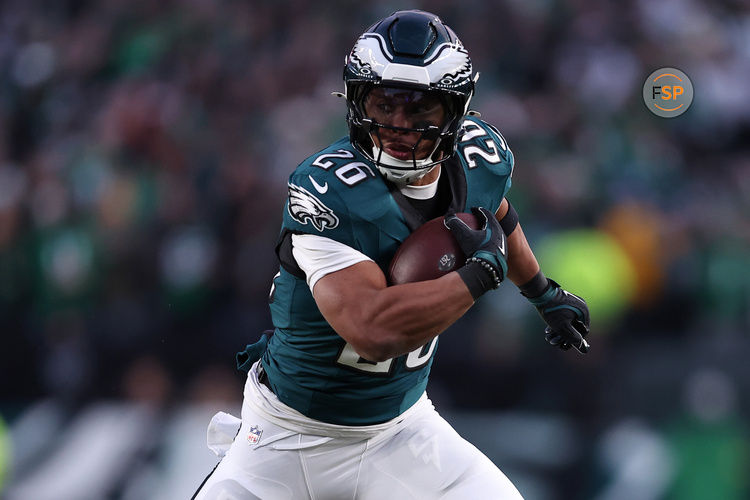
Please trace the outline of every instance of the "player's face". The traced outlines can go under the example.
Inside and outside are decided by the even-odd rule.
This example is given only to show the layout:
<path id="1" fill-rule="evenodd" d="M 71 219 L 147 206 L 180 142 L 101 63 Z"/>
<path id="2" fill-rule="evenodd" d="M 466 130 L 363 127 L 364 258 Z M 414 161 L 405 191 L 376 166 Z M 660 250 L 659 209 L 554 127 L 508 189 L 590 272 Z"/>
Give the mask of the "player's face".
<path id="1" fill-rule="evenodd" d="M 424 129 L 431 125 L 442 128 L 446 115 L 445 108 L 439 97 L 431 93 L 413 90 L 383 87 L 376 87 L 368 93 L 364 100 L 365 115 L 380 124 L 405 129 Z M 395 130 L 387 128 L 378 128 L 377 133 L 372 133 L 372 138 L 376 146 L 380 148 L 386 153 L 398 159 L 407 161 L 412 160 L 412 150 L 416 143 L 415 159 L 420 160 L 425 158 L 432 152 L 435 145 L 435 140 L 420 140 L 422 133 L 418 131 Z"/>

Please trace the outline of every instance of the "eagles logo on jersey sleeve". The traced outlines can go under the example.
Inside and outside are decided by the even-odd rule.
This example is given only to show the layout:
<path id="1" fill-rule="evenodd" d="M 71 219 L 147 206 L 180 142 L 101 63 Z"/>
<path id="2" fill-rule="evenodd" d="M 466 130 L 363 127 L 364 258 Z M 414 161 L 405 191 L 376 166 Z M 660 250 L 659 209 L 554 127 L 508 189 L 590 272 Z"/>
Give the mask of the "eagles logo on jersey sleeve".
<path id="1" fill-rule="evenodd" d="M 284 218 L 283 230 L 294 234 L 303 233 L 319 235 L 347 245 L 367 255 L 380 264 L 379 256 L 385 253 L 378 248 L 380 244 L 397 243 L 409 235 L 398 208 L 381 176 L 371 163 L 351 146 L 346 137 L 303 161 L 291 175 L 288 182 L 288 198 Z M 391 236 L 391 240 L 382 237 L 383 231 Z"/>
<path id="2" fill-rule="evenodd" d="M 368 171 L 359 166 L 355 153 L 336 144 L 339 147 L 330 147 L 303 161 L 291 175 L 288 181 L 288 196 L 284 216 L 282 231 L 282 238 L 287 238 L 291 234 L 312 234 L 322 236 L 362 251 L 358 242 L 357 232 L 363 230 L 356 214 L 361 208 L 358 195 L 367 178 L 373 178 Z M 362 179 L 359 183 L 353 175 L 359 175 Z"/>
<path id="3" fill-rule="evenodd" d="M 330 208 L 317 197 L 309 191 L 301 186 L 293 184 L 288 182 L 289 198 L 287 208 L 289 215 L 296 221 L 303 225 L 310 224 L 319 232 L 323 232 L 325 228 L 334 229 L 339 225 L 339 219 L 331 208 Z M 327 192 L 327 182 L 325 191 L 317 186 L 319 186 L 311 176 L 311 181 L 318 191 Z"/>

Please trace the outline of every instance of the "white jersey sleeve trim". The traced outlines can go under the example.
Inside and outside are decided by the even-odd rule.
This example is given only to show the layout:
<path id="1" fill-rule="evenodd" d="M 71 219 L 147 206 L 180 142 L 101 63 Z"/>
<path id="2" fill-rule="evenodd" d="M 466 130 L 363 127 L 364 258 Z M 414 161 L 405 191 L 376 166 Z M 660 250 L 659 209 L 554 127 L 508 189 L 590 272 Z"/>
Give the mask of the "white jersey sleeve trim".
<path id="1" fill-rule="evenodd" d="M 362 253 L 344 244 L 322 236 L 306 234 L 293 234 L 292 239 L 292 253 L 299 267 L 305 272 L 307 283 L 311 291 L 319 279 L 333 272 L 346 268 L 363 261 L 372 260 Z"/>

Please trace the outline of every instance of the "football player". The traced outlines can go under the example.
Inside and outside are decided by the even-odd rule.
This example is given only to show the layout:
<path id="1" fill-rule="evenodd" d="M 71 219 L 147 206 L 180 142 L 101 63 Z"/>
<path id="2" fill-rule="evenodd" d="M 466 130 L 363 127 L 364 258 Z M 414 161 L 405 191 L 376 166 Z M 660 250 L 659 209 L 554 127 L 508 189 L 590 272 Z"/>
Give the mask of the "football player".
<path id="1" fill-rule="evenodd" d="M 421 11 L 399 11 L 371 26 L 356 42 L 346 60 L 344 75 L 349 135 L 303 161 L 290 176 L 280 238 L 276 249 L 281 265 L 273 283 L 270 301 L 274 331 L 246 349 L 242 361 L 249 370 L 240 420 L 220 412 L 209 425 L 209 445 L 223 458 L 195 495 L 199 499 L 240 498 L 287 499 L 521 498 L 516 488 L 488 458 L 461 437 L 439 415 L 424 392 L 440 334 L 466 312 L 481 295 L 496 288 L 506 278 L 515 283 L 547 322 L 546 337 L 551 344 L 586 352 L 589 315 L 586 303 L 543 275 L 518 222 L 518 216 L 505 197 L 511 184 L 514 157 L 500 132 L 468 111 L 477 77 L 468 54 L 454 32 L 435 15 Z M 468 258 L 463 267 L 435 280 L 388 286 L 384 271 L 402 241 L 423 222 L 442 215 Z M 474 231 L 451 213 L 471 211 L 484 223 Z"/>

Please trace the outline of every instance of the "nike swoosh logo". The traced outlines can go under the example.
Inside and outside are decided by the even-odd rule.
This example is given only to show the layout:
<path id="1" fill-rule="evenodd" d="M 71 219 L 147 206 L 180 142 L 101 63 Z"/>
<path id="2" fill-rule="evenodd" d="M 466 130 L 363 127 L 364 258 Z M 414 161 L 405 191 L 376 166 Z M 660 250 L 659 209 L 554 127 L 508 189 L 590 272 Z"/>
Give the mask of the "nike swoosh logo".
<path id="1" fill-rule="evenodd" d="M 504 257 L 506 254 L 506 249 L 505 238 L 504 238 L 502 239 L 501 239 L 499 247 L 500 251 Z"/>
<path id="2" fill-rule="evenodd" d="M 322 185 L 318 184 L 313 177 L 309 175 L 308 177 L 313 185 L 313 186 L 320 194 L 324 194 L 327 192 L 328 188 L 328 183 L 326 182 Z"/>

